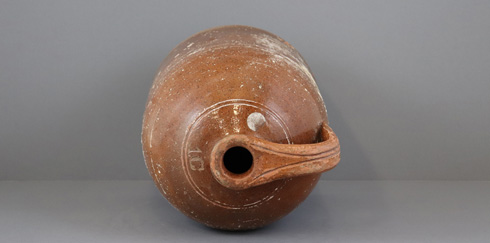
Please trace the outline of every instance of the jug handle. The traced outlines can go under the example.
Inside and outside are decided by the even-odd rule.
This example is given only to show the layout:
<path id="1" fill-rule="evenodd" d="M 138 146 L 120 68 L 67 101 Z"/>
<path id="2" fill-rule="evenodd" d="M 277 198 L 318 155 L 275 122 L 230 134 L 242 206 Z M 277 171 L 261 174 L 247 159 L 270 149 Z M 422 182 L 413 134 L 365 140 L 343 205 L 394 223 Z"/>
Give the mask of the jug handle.
<path id="1" fill-rule="evenodd" d="M 329 170 L 335 167 L 340 160 L 340 148 L 338 138 L 326 122 L 323 122 L 321 128 L 321 142 L 309 144 L 283 144 L 275 143 L 262 139 L 248 135 L 238 134 L 230 135 L 220 140 L 214 147 L 212 151 L 210 163 L 211 171 L 214 177 L 219 183 L 228 188 L 236 190 L 242 190 L 271 182 L 277 180 L 304 175 L 321 173 Z M 233 173 L 226 169 L 223 160 L 224 155 L 229 148 L 242 147 L 248 150 L 252 155 L 253 160 L 251 168 L 244 173 L 238 174 Z"/>

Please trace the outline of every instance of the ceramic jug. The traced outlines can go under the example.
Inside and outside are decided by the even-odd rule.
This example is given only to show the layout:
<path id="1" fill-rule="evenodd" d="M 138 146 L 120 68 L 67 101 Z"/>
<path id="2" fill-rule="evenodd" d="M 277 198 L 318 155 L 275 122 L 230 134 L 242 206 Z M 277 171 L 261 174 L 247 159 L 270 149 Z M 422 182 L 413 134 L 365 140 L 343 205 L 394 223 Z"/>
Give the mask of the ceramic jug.
<path id="1" fill-rule="evenodd" d="M 160 192 L 176 208 L 189 217 L 210 227 L 228 230 L 247 230 L 264 226 L 288 214 L 308 196 L 318 181 L 321 173 L 333 168 L 340 160 L 339 140 L 328 125 L 327 112 L 317 86 L 308 66 L 299 53 L 287 42 L 275 35 L 260 29 L 244 26 L 225 26 L 206 30 L 192 36 L 175 47 L 161 64 L 150 91 L 143 120 L 142 138 L 143 152 L 148 170 Z"/>

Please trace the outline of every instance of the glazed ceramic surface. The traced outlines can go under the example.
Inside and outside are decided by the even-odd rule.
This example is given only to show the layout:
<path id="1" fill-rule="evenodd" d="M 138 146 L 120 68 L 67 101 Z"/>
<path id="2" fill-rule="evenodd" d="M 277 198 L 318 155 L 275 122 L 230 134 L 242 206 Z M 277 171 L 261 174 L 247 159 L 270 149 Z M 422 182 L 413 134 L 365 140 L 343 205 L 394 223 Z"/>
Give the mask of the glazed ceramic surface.
<path id="1" fill-rule="evenodd" d="M 321 173 L 334 167 L 341 158 L 338 139 L 328 125 L 327 113 L 313 76 L 304 60 L 291 45 L 275 35 L 259 29 L 245 26 L 224 26 L 200 32 L 179 44 L 162 63 L 149 94 L 143 122 L 142 141 L 145 160 L 149 171 L 157 187 L 173 206 L 189 217 L 213 228 L 232 230 L 243 230 L 261 227 L 286 215 L 305 199 L 317 183 Z"/>

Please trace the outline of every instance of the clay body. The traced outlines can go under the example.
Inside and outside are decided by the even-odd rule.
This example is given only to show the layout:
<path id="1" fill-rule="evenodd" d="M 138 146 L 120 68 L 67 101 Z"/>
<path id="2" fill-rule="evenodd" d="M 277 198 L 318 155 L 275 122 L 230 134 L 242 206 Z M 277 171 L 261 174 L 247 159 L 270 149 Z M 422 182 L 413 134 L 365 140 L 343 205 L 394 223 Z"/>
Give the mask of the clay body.
<path id="1" fill-rule="evenodd" d="M 328 125 L 327 113 L 313 76 L 304 60 L 294 48 L 279 37 L 260 29 L 243 26 L 223 26 L 200 32 L 179 44 L 162 63 L 149 94 L 143 121 L 142 142 L 146 165 L 156 185 L 165 198 L 176 208 L 191 218 L 213 228 L 232 230 L 246 230 L 264 226 L 288 214 L 307 197 L 316 184 L 322 172 L 332 169 L 340 161 L 340 151 L 338 139 Z"/>

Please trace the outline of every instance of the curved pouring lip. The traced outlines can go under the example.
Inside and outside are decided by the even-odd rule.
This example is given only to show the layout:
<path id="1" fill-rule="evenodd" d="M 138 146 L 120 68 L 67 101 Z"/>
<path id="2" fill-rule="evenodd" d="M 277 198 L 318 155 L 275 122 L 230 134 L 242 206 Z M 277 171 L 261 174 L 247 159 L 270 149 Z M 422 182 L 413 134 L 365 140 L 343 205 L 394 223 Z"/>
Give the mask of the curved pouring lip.
<path id="1" fill-rule="evenodd" d="M 338 138 L 329 126 L 324 121 L 321 130 L 321 142 L 310 144 L 279 144 L 251 136 L 237 134 L 228 136 L 220 140 L 214 147 L 212 151 L 210 165 L 213 176 L 219 183 L 228 188 L 236 190 L 241 190 L 268 183 L 275 180 L 310 174 L 322 173 L 335 167 L 340 160 L 340 148 Z M 226 169 L 223 160 L 224 155 L 227 150 L 234 147 L 242 147 L 250 151 L 253 157 L 253 163 L 251 168 L 247 172 L 240 174 L 235 174 Z"/>

